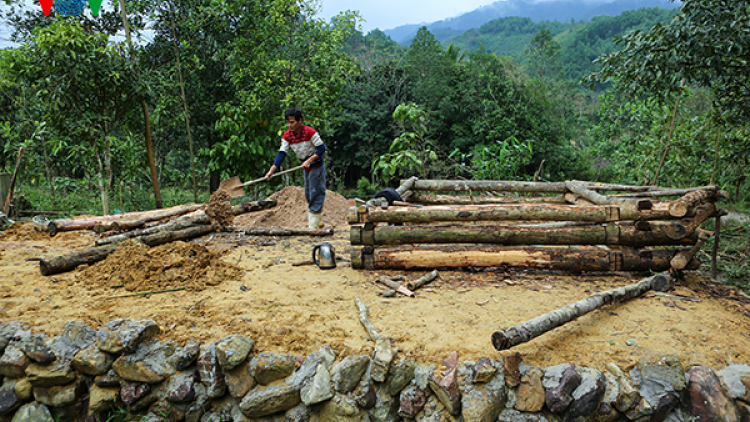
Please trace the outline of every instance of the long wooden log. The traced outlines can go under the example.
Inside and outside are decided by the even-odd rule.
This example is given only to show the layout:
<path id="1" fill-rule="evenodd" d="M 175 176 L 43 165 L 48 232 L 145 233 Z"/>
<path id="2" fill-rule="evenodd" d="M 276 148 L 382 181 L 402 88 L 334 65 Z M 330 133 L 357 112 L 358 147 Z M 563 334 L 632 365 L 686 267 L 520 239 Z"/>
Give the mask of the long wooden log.
<path id="1" fill-rule="evenodd" d="M 599 247 L 572 246 L 560 247 L 550 246 L 524 247 L 501 246 L 484 244 L 468 245 L 441 245 L 416 245 L 385 247 L 366 246 L 362 248 L 354 248 L 351 253 L 352 261 L 352 268 L 363 268 L 368 270 L 385 269 L 435 269 L 469 267 L 513 267 L 535 269 L 573 271 L 664 271 L 670 268 L 670 261 L 677 251 L 671 250 L 656 250 L 650 251 L 629 249 L 609 250 Z M 700 266 L 698 260 L 691 260 L 687 269 L 696 269 Z"/>
<path id="2" fill-rule="evenodd" d="M 584 206 L 595 205 L 590 201 L 580 197 L 572 193 L 566 193 L 564 196 L 565 202 L 574 205 L 580 205 Z"/>
<path id="3" fill-rule="evenodd" d="M 234 215 L 239 215 L 250 212 L 254 212 L 274 207 L 277 205 L 277 201 L 274 199 L 263 200 L 243 203 L 232 206 L 232 208 Z"/>
<path id="4" fill-rule="evenodd" d="M 689 209 L 695 206 L 699 203 L 704 202 L 713 198 L 718 190 L 718 186 L 714 186 L 713 189 L 703 189 L 687 193 L 679 199 L 673 202 L 670 207 L 670 214 L 676 217 L 682 217 L 687 215 Z"/>
<path id="5" fill-rule="evenodd" d="M 531 197 L 521 196 L 499 196 L 481 195 L 477 196 L 465 195 L 448 195 L 432 194 L 420 192 L 414 192 L 410 198 L 412 202 L 435 205 L 469 205 L 521 203 L 538 203 L 565 204 L 566 200 L 562 195 L 546 196 L 535 196 Z"/>
<path id="6" fill-rule="evenodd" d="M 513 181 L 473 181 L 451 180 L 416 180 L 411 189 L 414 191 L 445 191 L 452 192 L 471 191 L 475 192 L 484 191 L 523 192 L 550 193 L 558 193 L 563 194 L 568 191 L 564 183 L 560 182 L 551 183 L 539 182 Z"/>
<path id="7" fill-rule="evenodd" d="M 403 198 L 401 199 L 405 199 L 404 197 L 406 192 L 411 190 L 414 184 L 418 179 L 416 176 L 414 176 L 406 180 L 401 181 L 401 182 L 400 186 L 396 189 L 396 192 Z"/>
<path id="8" fill-rule="evenodd" d="M 499 351 L 506 350 L 519 344 L 527 342 L 557 327 L 561 326 L 605 305 L 625 301 L 640 296 L 649 291 L 669 284 L 669 276 L 665 272 L 644 279 L 635 284 L 597 293 L 587 298 L 565 306 L 520 324 L 494 332 L 491 338 L 493 346 Z"/>
<path id="9" fill-rule="evenodd" d="M 98 246 L 122 242 L 126 239 L 150 235 L 161 231 L 178 230 L 199 225 L 206 225 L 210 224 L 210 219 L 202 210 L 191 214 L 185 215 L 160 225 L 106 237 L 98 240 L 94 243 Z"/>
<path id="10" fill-rule="evenodd" d="M 101 222 L 123 220 L 137 220 L 146 222 L 160 220 L 165 218 L 188 213 L 200 209 L 205 208 L 205 204 L 186 204 L 164 209 L 106 216 L 89 217 L 76 219 L 64 219 L 51 221 L 48 225 L 48 230 L 52 236 L 62 231 L 66 231 L 88 229 Z"/>
<path id="11" fill-rule="evenodd" d="M 568 181 L 564 182 L 567 189 L 571 192 L 597 205 L 607 205 L 611 203 L 611 199 L 592 190 L 583 182 L 577 181 Z"/>
<path id="12" fill-rule="evenodd" d="M 145 222 L 141 220 L 117 220 L 119 221 L 99 222 L 90 229 L 97 233 L 102 233 L 110 231 L 116 231 L 131 230 L 135 228 L 144 226 Z"/>
<path id="13" fill-rule="evenodd" d="M 83 264 L 90 264 L 103 259 L 117 248 L 118 244 L 111 244 L 109 245 L 97 246 L 89 248 L 85 250 L 61 256 L 48 259 L 44 258 L 40 260 L 40 268 L 42 275 L 49 275 L 67 271 Z M 186 240 L 201 236 L 213 232 L 215 229 L 211 226 L 198 226 L 185 229 L 173 231 L 163 231 L 150 235 L 137 238 L 142 242 L 151 247 L 177 240 Z"/>
<path id="14" fill-rule="evenodd" d="M 694 246 L 690 249 L 685 251 L 681 251 L 676 254 L 670 261 L 671 265 L 671 269 L 676 270 L 680 270 L 684 269 L 687 265 L 693 258 L 698 251 L 702 248 L 703 244 L 713 236 L 713 232 L 701 230 L 698 236 L 698 240 Z"/>
<path id="15" fill-rule="evenodd" d="M 704 222 L 710 217 L 716 213 L 716 207 L 714 203 L 708 202 L 695 207 L 693 210 L 695 214 L 691 219 L 684 219 L 683 222 L 686 228 L 687 233 L 690 234 L 700 227 L 700 225 Z"/>
<path id="16" fill-rule="evenodd" d="M 643 224 L 630 221 L 603 225 L 596 224 L 554 227 L 542 226 L 460 225 L 456 224 L 440 225 L 376 226 L 350 226 L 350 241 L 352 245 L 391 245 L 417 243 L 487 243 L 513 245 L 620 245 L 637 247 L 667 245 L 694 245 L 698 236 L 687 234 L 684 225 L 679 222 L 656 222 Z"/>

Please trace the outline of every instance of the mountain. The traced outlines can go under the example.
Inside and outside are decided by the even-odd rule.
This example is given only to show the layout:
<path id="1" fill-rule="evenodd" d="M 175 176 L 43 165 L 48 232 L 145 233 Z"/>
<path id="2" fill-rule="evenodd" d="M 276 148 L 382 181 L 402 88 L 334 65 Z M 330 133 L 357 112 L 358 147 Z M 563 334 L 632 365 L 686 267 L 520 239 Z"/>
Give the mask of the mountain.
<path id="1" fill-rule="evenodd" d="M 499 18 L 515 16 L 520 17 L 526 17 L 536 22 L 548 20 L 561 22 L 582 21 L 589 21 L 592 17 L 601 15 L 612 16 L 618 15 L 623 12 L 648 7 L 657 7 L 668 9 L 679 7 L 681 1 L 658 0 L 506 0 L 501 0 L 467 13 L 452 18 L 430 23 L 404 25 L 393 29 L 382 31 L 387 35 L 402 45 L 408 45 L 418 29 L 424 26 L 442 43 L 461 34 L 470 29 L 478 28 L 485 23 Z"/>

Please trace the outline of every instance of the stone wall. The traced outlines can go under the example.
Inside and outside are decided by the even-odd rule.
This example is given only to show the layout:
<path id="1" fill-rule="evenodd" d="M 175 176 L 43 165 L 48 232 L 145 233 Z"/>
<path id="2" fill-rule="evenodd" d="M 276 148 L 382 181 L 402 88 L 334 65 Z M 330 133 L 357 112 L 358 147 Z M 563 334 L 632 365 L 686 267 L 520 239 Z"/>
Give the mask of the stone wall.
<path id="1" fill-rule="evenodd" d="M 329 346 L 303 357 L 253 352 L 254 341 L 238 333 L 209 344 L 189 343 L 184 346 L 158 340 L 160 329 L 153 320 L 119 320 L 109 321 L 97 331 L 78 321 L 69 322 L 59 336 L 50 339 L 17 322 L 0 323 L 0 422 L 116 421 L 127 412 L 144 422 L 169 421 L 207 422 L 264 420 L 269 421 L 352 421 L 393 422 L 412 419 L 419 422 L 632 421 L 750 421 L 750 366 L 733 364 L 716 372 L 707 367 L 698 365 L 685 369 L 677 356 L 643 357 L 626 375 L 614 364 L 607 364 L 607 373 L 570 363 L 543 368 L 528 366 L 517 353 L 498 360 L 489 358 L 460 362 L 456 351 L 445 357 L 441 371 L 401 355 L 387 339 L 377 340 L 372 356 L 336 356 Z"/>

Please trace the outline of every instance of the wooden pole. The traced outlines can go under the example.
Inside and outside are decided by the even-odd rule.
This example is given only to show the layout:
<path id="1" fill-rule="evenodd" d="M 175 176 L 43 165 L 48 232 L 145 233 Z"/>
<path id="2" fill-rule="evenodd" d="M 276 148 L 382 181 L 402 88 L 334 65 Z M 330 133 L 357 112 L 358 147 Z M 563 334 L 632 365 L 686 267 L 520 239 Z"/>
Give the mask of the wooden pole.
<path id="1" fill-rule="evenodd" d="M 717 279 L 717 259 L 719 247 L 720 240 L 721 226 L 721 217 L 726 214 L 726 211 L 723 209 L 716 213 L 715 221 L 714 242 L 712 250 L 711 259 L 711 277 L 715 282 Z"/>
<path id="2" fill-rule="evenodd" d="M 662 289 L 669 285 L 669 276 L 665 272 L 644 279 L 635 284 L 597 293 L 589 297 L 517 325 L 503 329 L 492 334 L 491 341 L 496 350 L 500 351 L 508 349 L 519 344 L 527 342 L 555 328 L 563 325 L 607 304 L 625 301 L 639 296 L 650 290 Z"/>
<path id="3" fill-rule="evenodd" d="M 369 310 L 359 298 L 356 296 L 354 300 L 359 312 L 359 319 L 361 323 L 372 340 L 375 341 L 379 340 L 381 337 L 374 325 L 371 321 L 369 315 Z"/>
<path id="4" fill-rule="evenodd" d="M 448 195 L 432 194 L 421 192 L 414 192 L 410 199 L 413 202 L 434 205 L 470 205 L 493 204 L 522 203 L 538 203 L 565 204 L 567 200 L 561 195 L 525 197 L 527 196 L 498 196 L 482 195 L 478 196 L 460 195 Z"/>
<path id="5" fill-rule="evenodd" d="M 419 288 L 425 284 L 430 282 L 439 276 L 438 270 L 434 270 L 426 275 L 414 280 L 407 283 L 407 288 L 413 291 Z"/>
<path id="6" fill-rule="evenodd" d="M 474 181 L 452 180 L 416 180 L 411 190 L 418 191 L 437 191 L 460 192 L 472 191 L 476 192 L 481 191 L 529 192 L 544 193 L 556 193 L 563 194 L 568 191 L 564 183 L 558 182 L 554 183 L 536 182 L 512 181 Z"/>
<path id="7" fill-rule="evenodd" d="M 53 237 L 59 232 L 66 231 L 88 229 L 100 222 L 122 220 L 137 220 L 146 222 L 160 220 L 166 218 L 184 214 L 205 208 L 205 204 L 185 204 L 164 209 L 160 209 L 149 211 L 102 216 L 73 219 L 64 219 L 51 221 L 48 225 L 48 230 Z"/>
<path id="8" fill-rule="evenodd" d="M 711 199 L 718 193 L 718 186 L 714 186 L 712 190 L 704 189 L 690 192 L 670 204 L 670 214 L 675 217 L 682 217 L 686 215 L 690 209 L 700 203 Z"/>
<path id="9" fill-rule="evenodd" d="M 7 194 L 5 200 L 3 211 L 6 216 L 10 215 L 9 213 L 11 201 L 13 196 L 14 186 L 16 181 L 22 158 L 24 150 L 24 148 L 20 147 L 18 152 L 17 159 L 15 165 L 14 171 L 11 178 Z"/>

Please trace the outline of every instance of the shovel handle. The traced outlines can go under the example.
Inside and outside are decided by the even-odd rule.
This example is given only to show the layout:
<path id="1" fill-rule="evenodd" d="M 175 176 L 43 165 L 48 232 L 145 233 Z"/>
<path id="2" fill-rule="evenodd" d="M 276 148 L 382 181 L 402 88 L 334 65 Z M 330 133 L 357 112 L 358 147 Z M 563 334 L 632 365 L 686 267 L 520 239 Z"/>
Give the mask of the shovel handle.
<path id="1" fill-rule="evenodd" d="M 289 173 L 304 168 L 302 167 L 304 166 L 300 165 L 295 167 L 275 173 L 271 176 L 271 178 Z M 266 181 L 266 177 L 262 177 L 257 179 L 245 182 L 238 186 L 243 187 L 248 186 L 259 182 Z"/>

